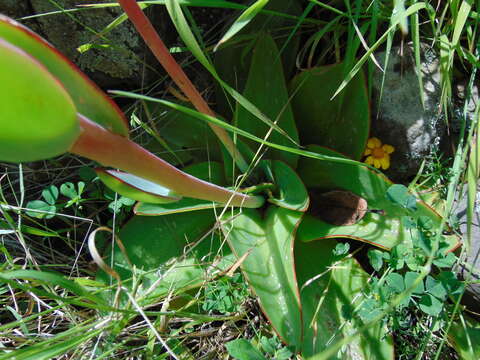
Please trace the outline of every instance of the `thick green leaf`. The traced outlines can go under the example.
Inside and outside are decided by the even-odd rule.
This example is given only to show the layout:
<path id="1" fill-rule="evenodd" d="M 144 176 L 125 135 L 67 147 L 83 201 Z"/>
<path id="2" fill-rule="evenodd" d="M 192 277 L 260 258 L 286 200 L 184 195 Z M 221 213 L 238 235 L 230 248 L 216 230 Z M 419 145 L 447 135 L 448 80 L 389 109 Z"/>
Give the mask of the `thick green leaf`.
<path id="1" fill-rule="evenodd" d="M 209 161 L 190 165 L 182 169 L 186 173 L 198 178 L 218 185 L 223 186 L 227 185 L 226 183 L 223 165 L 218 162 Z"/>
<path id="2" fill-rule="evenodd" d="M 300 37 L 296 36 L 286 43 L 292 28 L 296 22 L 287 16 L 278 16 L 282 14 L 300 15 L 302 12 L 302 8 L 297 0 L 277 0 L 268 2 L 264 9 L 277 12 L 273 14 L 260 13 L 241 30 L 233 39 L 216 51 L 214 61 L 215 67 L 221 79 L 242 93 L 245 87 L 252 58 L 252 50 L 258 37 L 265 32 L 276 35 L 274 37 L 279 50 L 287 44 L 288 50 L 283 51 L 280 55 L 280 59 L 271 59 L 283 64 L 284 73 L 289 78 L 295 66 L 296 55 L 299 47 Z M 229 119 L 235 108 L 235 101 L 230 95 L 226 95 L 219 83 L 216 90 L 218 112 Z"/>
<path id="3" fill-rule="evenodd" d="M 308 242 L 328 238 L 348 238 L 362 241 L 387 250 L 391 250 L 396 245 L 400 243 L 412 244 L 412 234 L 404 229 L 399 221 L 388 217 L 373 213 L 367 213 L 364 218 L 354 225 L 338 226 L 330 224 L 314 216 L 307 214 L 298 229 L 297 236 L 297 241 Z"/>
<path id="4" fill-rule="evenodd" d="M 335 163 L 327 160 L 320 161 L 308 158 L 301 158 L 299 162 L 298 173 L 307 187 L 316 191 L 347 190 L 367 200 L 369 210 L 382 210 L 382 213 L 367 213 L 363 219 L 354 225 L 346 226 L 337 226 L 329 224 L 319 219 L 307 218 L 301 225 L 298 232 L 299 238 L 303 241 L 309 241 L 326 237 L 343 237 L 352 238 L 367 242 L 383 248 L 388 249 L 401 242 L 409 242 L 415 234 L 409 229 L 404 228 L 401 221 L 403 216 L 410 215 L 404 207 L 388 199 L 387 192 L 392 183 L 382 174 L 360 165 Z M 417 209 L 414 215 L 419 218 L 424 216 L 432 220 L 432 226 L 438 226 L 442 219 L 437 213 L 423 202 L 419 200 L 416 205 Z M 313 144 L 307 148 L 318 153 L 333 156 L 342 156 L 334 151 Z M 455 236 L 445 236 L 445 240 L 449 243 L 449 251 L 459 246 L 459 239 Z M 321 206 L 321 204 L 314 204 L 314 206 Z"/>
<path id="5" fill-rule="evenodd" d="M 175 292 L 180 289 L 197 287 L 206 281 L 232 265 L 234 259 L 227 247 L 223 247 L 217 235 L 205 235 L 212 229 L 215 222 L 215 217 L 212 211 L 198 211 L 193 214 L 178 214 L 155 217 L 134 216 L 122 229 L 119 235 L 131 262 L 136 267 L 135 274 L 142 279 L 137 293 L 142 296 L 141 302 L 157 299 L 171 291 Z M 124 281 L 124 285 L 132 287 L 131 280 L 134 272 L 122 252 L 115 245 L 113 255 L 113 268 Z M 111 278 L 101 270 L 98 274 L 99 279 L 109 284 Z M 154 282 L 156 285 L 153 291 L 146 292 Z M 110 257 L 111 250 L 107 250 L 105 254 Z M 111 265 L 112 259 L 107 259 L 106 263 Z"/>
<path id="6" fill-rule="evenodd" d="M 353 333 L 363 325 L 360 319 L 354 310 L 365 299 L 363 292 L 368 285 L 368 275 L 353 258 L 346 258 L 332 268 L 335 261 L 333 253 L 337 242 L 333 240 L 325 240 L 312 243 L 295 242 L 295 259 L 297 279 L 300 289 L 304 326 L 303 324 L 304 334 L 302 353 L 303 357 L 314 359 L 316 355 L 345 337 Z M 388 336 L 386 330 L 380 323 L 373 325 L 364 333 L 346 345 L 333 357 L 328 359 L 363 359 L 368 360 L 372 359 L 381 360 L 394 359 L 392 338 Z M 319 274 L 323 274 L 315 279 Z"/>
<path id="7" fill-rule="evenodd" d="M 309 203 L 309 198 L 308 193 L 302 181 L 291 167 L 279 160 L 276 160 L 271 162 L 271 167 L 273 178 L 272 180 L 278 188 L 272 199 L 271 197 L 268 201 L 278 206 L 293 210 L 301 211 L 303 212 L 307 210 Z"/>
<path id="8" fill-rule="evenodd" d="M 217 207 L 222 207 L 223 205 L 215 203 L 211 201 L 201 200 L 189 198 L 182 198 L 181 200 L 174 203 L 166 204 L 156 204 L 145 202 L 140 202 L 135 206 L 134 210 L 137 215 L 154 216 L 165 215 L 198 210 L 211 209 Z M 185 167 L 183 171 L 200 179 L 214 183 L 218 185 L 225 185 L 225 176 L 222 164 L 215 162 L 204 162 Z"/>
<path id="9" fill-rule="evenodd" d="M 116 133 L 124 136 L 128 136 L 128 124 L 123 114 L 113 101 L 106 96 L 98 87 L 69 60 L 51 45 L 37 34 L 13 20 L 0 14 L 0 37 L 20 48 L 45 66 L 63 85 L 71 97 L 77 108 L 78 112 L 91 120 Z M 29 106 L 24 105 L 27 109 L 33 103 L 27 99 L 22 101 Z M 55 105 L 51 107 L 56 110 L 59 106 L 56 100 Z M 16 67 L 11 67 L 7 68 L 2 66 L 2 69 L 13 69 Z M 26 74 L 30 74 L 26 69 L 22 69 Z M 22 68 L 22 65 L 17 65 L 18 70 Z M 45 129 L 50 127 L 44 125 Z M 30 84 L 34 84 L 33 79 Z M 49 99 L 55 99 L 55 96 Z M 25 130 L 27 127 L 21 127 Z M 40 124 L 42 123 L 36 119 Z"/>
<path id="10" fill-rule="evenodd" d="M 200 122 L 193 117 L 181 112 L 176 111 L 162 104 L 149 102 L 145 103 L 156 122 L 156 126 L 159 134 L 175 149 L 179 149 L 182 154 L 175 154 L 181 156 L 186 152 L 197 158 L 202 158 L 206 159 L 208 155 L 210 160 L 220 160 L 220 156 L 218 156 L 219 142 L 215 135 L 206 122 Z M 178 104 L 191 107 L 191 104 L 181 101 L 177 101 Z"/>
<path id="11" fill-rule="evenodd" d="M 157 204 L 162 204 L 176 202 L 182 198 L 169 189 L 134 175 L 127 173 L 114 170 L 108 170 L 97 167 L 96 172 L 102 182 L 112 190 L 124 196 L 134 200 Z"/>
<path id="12" fill-rule="evenodd" d="M 295 276 L 293 258 L 293 246 L 295 230 L 302 217 L 302 213 L 273 206 L 268 211 L 264 220 L 257 210 L 245 209 L 225 224 L 225 231 L 228 235 L 228 241 L 237 258 L 246 257 L 241 266 L 249 284 L 259 298 L 260 305 L 273 326 L 286 343 L 298 349 L 301 343 L 301 316 L 299 296 Z"/>
<path id="13" fill-rule="evenodd" d="M 245 339 L 237 339 L 229 342 L 225 345 L 230 356 L 231 356 L 235 359 L 240 360 L 266 360 L 266 359 L 259 350 L 254 347 L 251 342 Z"/>
<path id="14" fill-rule="evenodd" d="M 0 73 L 2 84 L 0 88 L 0 161 L 21 162 L 40 160 L 60 155 L 68 151 L 78 137 L 80 130 L 75 107 L 69 95 L 58 81 L 40 63 L 20 49 L 0 39 Z"/>
<path id="15" fill-rule="evenodd" d="M 158 216 L 193 211 L 210 209 L 223 207 L 224 205 L 220 204 L 210 201 L 188 198 L 183 198 L 177 202 L 164 204 L 159 204 L 140 202 L 135 205 L 134 210 L 135 214 L 139 215 L 148 216 Z"/>
<path id="16" fill-rule="evenodd" d="M 464 315 L 463 316 L 465 320 L 464 325 L 458 320 L 453 323 L 449 332 L 449 338 L 452 340 L 453 346 L 462 360 L 478 360 L 480 357 L 480 323 Z"/>
<path id="17" fill-rule="evenodd" d="M 278 50 L 271 36 L 265 34 L 259 37 L 254 50 L 252 61 L 245 89 L 243 95 L 250 100 L 256 106 L 268 117 L 272 119 L 294 141 L 298 144 L 298 134 L 289 100 L 281 63 L 273 60 L 279 57 Z M 238 127 L 260 138 L 264 138 L 271 129 L 268 125 L 260 121 L 252 114 L 242 106 L 238 104 L 235 115 L 235 122 Z M 298 156 L 297 155 L 276 150 L 270 150 L 266 157 L 274 159 L 282 160 L 294 168 L 296 167 Z M 287 136 L 276 131 L 271 131 L 268 140 L 279 144 L 287 145 L 292 145 L 292 141 Z M 254 150 L 258 148 L 258 144 L 249 140 L 244 141 L 251 146 Z"/>
<path id="18" fill-rule="evenodd" d="M 292 107 L 303 144 L 316 143 L 331 148 L 354 159 L 359 160 L 363 153 L 368 137 L 370 125 L 370 111 L 365 79 L 362 73 L 353 78 L 346 88 L 345 93 L 331 100 L 332 96 L 344 77 L 344 67 L 342 63 L 323 67 L 310 69 L 301 73 L 294 78 L 290 86 L 292 96 Z"/>

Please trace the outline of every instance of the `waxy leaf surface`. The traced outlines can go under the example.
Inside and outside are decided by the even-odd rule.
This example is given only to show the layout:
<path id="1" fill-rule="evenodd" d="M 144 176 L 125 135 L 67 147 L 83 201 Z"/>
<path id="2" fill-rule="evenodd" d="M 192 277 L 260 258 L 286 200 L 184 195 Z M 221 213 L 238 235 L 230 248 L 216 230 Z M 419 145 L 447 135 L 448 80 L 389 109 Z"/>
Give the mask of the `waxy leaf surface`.
<path id="1" fill-rule="evenodd" d="M 353 258 L 347 258 L 336 264 L 333 252 L 337 243 L 333 240 L 324 240 L 312 243 L 295 242 L 295 258 L 297 278 L 300 291 L 303 314 L 303 327 L 304 335 L 302 349 L 302 355 L 307 359 L 315 359 L 315 355 L 320 353 L 329 347 L 358 330 L 363 324 L 359 317 L 353 310 L 365 299 L 364 292 L 368 285 L 369 276 Z M 386 330 L 379 322 L 370 327 L 367 331 L 345 345 L 333 356 L 328 359 L 349 360 L 353 359 L 366 360 L 394 360 L 392 337 L 388 336 Z"/>
<path id="2" fill-rule="evenodd" d="M 268 141 L 287 146 L 295 146 L 292 140 L 298 144 L 298 134 L 289 100 L 282 67 L 276 45 L 270 35 L 261 35 L 257 41 L 254 50 L 249 75 L 243 95 L 262 111 L 266 116 L 276 123 L 284 132 L 283 134 L 271 128 L 243 107 L 237 104 L 235 119 L 236 126 L 254 135 L 263 139 L 271 129 Z M 295 169 L 299 155 L 273 149 L 270 149 L 266 157 L 272 159 L 283 160 Z M 249 144 L 255 152 L 260 144 L 245 139 L 245 143 Z"/>
<path id="3" fill-rule="evenodd" d="M 408 244 L 415 235 L 412 229 L 407 229 L 402 226 L 401 220 L 403 216 L 409 215 L 405 208 L 390 201 L 386 195 L 388 188 L 394 184 L 383 175 L 361 164 L 355 165 L 337 163 L 306 158 L 300 158 L 298 172 L 307 187 L 313 191 L 347 190 L 365 199 L 369 210 L 377 210 L 379 213 L 367 213 L 363 219 L 354 225 L 346 226 L 338 226 L 327 223 L 319 219 L 308 218 L 299 228 L 298 235 L 303 242 L 328 237 L 344 237 L 356 239 L 370 243 L 385 249 L 389 249 L 393 246 L 404 241 Z M 417 208 L 414 217 L 425 216 L 432 220 L 432 226 L 438 226 L 442 220 L 436 212 L 419 199 L 416 204 Z M 309 150 L 325 155 L 342 157 L 342 155 L 332 150 L 316 145 L 308 146 Z M 449 250 L 454 249 L 460 245 L 457 236 L 449 236 L 444 238 L 449 244 Z M 320 202 L 311 209 L 314 216 L 314 207 L 323 206 Z"/>
<path id="4" fill-rule="evenodd" d="M 309 203 L 309 198 L 307 190 L 301 179 L 291 167 L 279 160 L 275 160 L 271 162 L 271 169 L 273 177 L 272 181 L 277 187 L 276 195 L 268 200 L 268 201 L 278 206 L 293 210 L 301 211 L 303 212 L 307 210 Z"/>
<path id="5" fill-rule="evenodd" d="M 300 348 L 302 328 L 300 302 L 294 268 L 293 255 L 293 246 L 295 231 L 302 217 L 302 213 L 274 206 L 270 206 L 264 220 L 257 210 L 244 209 L 224 224 L 230 246 L 238 258 L 248 254 L 241 266 L 249 284 L 259 298 L 262 309 L 277 332 L 285 342 L 296 348 Z"/>
<path id="6" fill-rule="evenodd" d="M 215 207 L 223 207 L 223 205 L 210 201 L 188 198 L 182 198 L 182 199 L 173 203 L 155 203 L 140 201 L 142 202 L 137 203 L 134 210 L 137 215 L 156 216 L 200 210 L 211 209 Z M 215 184 L 223 186 L 225 183 L 225 176 L 222 164 L 215 162 L 204 162 L 185 167 L 183 171 L 200 179 L 211 182 Z"/>
<path id="7" fill-rule="evenodd" d="M 120 135 L 128 136 L 128 124 L 123 114 L 113 101 L 108 98 L 81 70 L 56 49 L 52 45 L 35 33 L 12 19 L 0 14 L 0 37 L 23 50 L 45 66 L 51 74 L 55 76 L 63 85 L 73 100 L 77 109 L 77 111 L 89 119 Z M 52 98 L 53 103 L 49 105 L 56 109 L 55 98 Z"/>
<path id="8" fill-rule="evenodd" d="M 137 277 L 143 275 L 139 290 L 140 300 L 145 301 L 163 296 L 172 291 L 200 286 L 204 282 L 218 274 L 233 264 L 233 258 L 228 247 L 222 246 L 218 237 L 213 234 L 207 234 L 213 227 L 215 220 L 214 214 L 210 211 L 199 211 L 194 214 L 178 214 L 155 217 L 134 216 L 121 230 L 119 236 L 125 248 L 129 259 L 136 269 Z M 105 259 L 106 264 L 113 262 L 113 268 L 124 281 L 124 285 L 131 287 L 133 271 L 123 253 L 115 246 L 112 258 Z M 106 282 L 111 278 L 101 270 L 97 275 Z M 157 283 L 153 290 L 146 293 L 153 283 Z M 111 250 L 107 249 L 105 253 L 109 258 Z"/>
<path id="9" fill-rule="evenodd" d="M 96 172 L 102 182 L 112 190 L 124 196 L 134 200 L 157 204 L 171 203 L 179 201 L 182 198 L 169 189 L 157 184 L 134 175 L 116 170 L 107 170 L 99 168 Z"/>
<path id="10" fill-rule="evenodd" d="M 259 13 L 224 46 L 223 45 L 216 51 L 214 61 L 216 69 L 221 79 L 241 93 L 243 93 L 245 86 L 252 59 L 252 50 L 258 37 L 263 33 L 275 34 L 275 42 L 280 50 L 286 45 L 288 46 L 288 51 L 281 51 L 279 62 L 283 64 L 284 73 L 288 79 L 294 68 L 297 51 L 299 47 L 300 39 L 298 36 L 289 37 L 296 20 L 290 19 L 273 14 Z M 302 7 L 297 0 L 278 0 L 274 1 L 270 1 L 265 5 L 264 10 L 272 11 L 285 14 L 297 16 L 302 14 Z M 229 95 L 217 84 L 216 89 L 217 105 L 219 113 L 230 119 L 235 109 L 235 100 Z M 232 27 L 226 30 L 228 33 Z"/>
<path id="11" fill-rule="evenodd" d="M 370 124 L 370 111 L 365 80 L 362 72 L 353 78 L 343 92 L 332 100 L 331 98 L 344 77 L 343 64 L 333 65 L 310 69 L 302 72 L 294 78 L 290 86 L 290 92 L 293 96 L 292 101 L 292 107 L 302 143 L 307 144 L 314 143 L 331 148 L 356 160 L 360 159 L 365 148 L 368 137 Z"/>
<path id="12" fill-rule="evenodd" d="M 77 138 L 80 132 L 75 106 L 70 97 L 58 80 L 53 77 L 43 65 L 22 50 L 0 39 L 0 75 L 2 82 L 0 89 L 0 161 L 18 162 L 33 161 L 57 156 L 68 151 Z"/>

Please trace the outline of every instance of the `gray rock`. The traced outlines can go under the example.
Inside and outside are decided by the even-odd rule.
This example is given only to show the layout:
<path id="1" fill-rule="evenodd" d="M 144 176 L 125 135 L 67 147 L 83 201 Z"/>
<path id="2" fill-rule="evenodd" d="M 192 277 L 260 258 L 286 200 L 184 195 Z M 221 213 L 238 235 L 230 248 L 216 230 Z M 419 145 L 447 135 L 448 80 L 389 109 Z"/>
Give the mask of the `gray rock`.
<path id="1" fill-rule="evenodd" d="M 438 113 L 441 94 L 439 64 L 439 59 L 433 51 L 425 46 L 423 48 L 421 72 L 423 77 L 423 89 L 421 90 L 415 68 L 414 54 L 410 47 L 405 46 L 401 55 L 399 46 L 392 48 L 385 73 L 385 78 L 381 92 L 383 75 L 382 71 L 376 71 L 373 77 L 372 122 L 372 135 L 377 136 L 382 142 L 393 145 L 395 149 L 391 159 L 391 166 L 387 173 L 394 181 L 404 181 L 416 173 L 422 160 L 427 156 L 434 147 L 438 147 L 443 139 L 445 127 L 441 118 Z M 375 58 L 384 69 L 385 57 L 385 52 L 375 54 Z M 424 95 L 424 108 L 421 101 L 421 91 Z"/>
<path id="2" fill-rule="evenodd" d="M 9 0 L 2 0 L 0 3 L 0 13 L 1 13 L 8 16 L 13 18 L 17 18 L 26 14 L 28 14 L 29 8 L 29 1 Z"/>
<path id="3" fill-rule="evenodd" d="M 45 14 L 59 9 L 54 2 L 42 0 L 27 0 L 23 1 L 9 0 L 1 0 L 0 11 L 15 18 L 45 38 L 71 60 L 75 63 L 101 87 L 107 89 L 123 87 L 134 88 L 141 87 L 160 77 L 163 71 L 151 54 L 131 23 L 127 20 L 106 34 L 103 38 L 96 35 L 123 12 L 117 7 L 84 10 L 75 12 L 46 15 L 23 21 L 20 17 L 35 14 Z M 161 7 L 155 7 L 155 11 L 151 11 L 152 19 L 161 34 L 168 33 L 164 30 L 167 23 L 165 13 Z M 91 0 L 56 0 L 60 7 L 66 9 L 73 9 L 82 4 L 92 4 Z M 92 44 L 89 50 L 81 52 L 77 49 L 86 44 Z"/>
<path id="4" fill-rule="evenodd" d="M 454 109 L 451 124 L 453 132 L 458 134 L 464 121 L 464 117 L 466 120 L 466 125 L 467 131 L 473 122 L 476 108 L 479 103 L 479 88 L 478 84 L 473 84 L 468 95 L 466 90 L 469 85 L 467 80 L 465 79 L 459 81 L 454 85 L 453 90 Z"/>
<path id="5" fill-rule="evenodd" d="M 461 261 L 456 271 L 462 279 L 469 281 L 480 281 L 480 190 L 480 186 L 477 190 L 474 215 L 472 221 L 471 234 L 468 238 L 467 223 L 467 187 L 464 185 L 461 198 L 456 202 L 454 210 L 460 225 L 460 230 L 463 236 L 463 248 L 460 257 Z M 473 311 L 480 313 L 480 283 L 475 284 L 474 283 L 466 285 L 466 291 L 463 297 L 463 302 Z"/>

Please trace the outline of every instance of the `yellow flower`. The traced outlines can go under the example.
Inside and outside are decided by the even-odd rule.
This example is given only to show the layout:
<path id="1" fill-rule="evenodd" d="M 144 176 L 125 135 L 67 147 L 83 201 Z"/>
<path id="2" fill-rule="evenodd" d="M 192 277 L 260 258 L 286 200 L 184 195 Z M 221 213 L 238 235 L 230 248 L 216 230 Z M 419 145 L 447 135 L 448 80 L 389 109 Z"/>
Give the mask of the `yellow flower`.
<path id="1" fill-rule="evenodd" d="M 365 163 L 375 166 L 377 168 L 381 168 L 385 170 L 390 167 L 390 154 L 394 151 L 394 147 L 390 145 L 386 144 L 382 144 L 380 140 L 375 137 L 373 137 L 369 139 L 368 138 L 367 147 L 363 155 L 366 156 Z"/>

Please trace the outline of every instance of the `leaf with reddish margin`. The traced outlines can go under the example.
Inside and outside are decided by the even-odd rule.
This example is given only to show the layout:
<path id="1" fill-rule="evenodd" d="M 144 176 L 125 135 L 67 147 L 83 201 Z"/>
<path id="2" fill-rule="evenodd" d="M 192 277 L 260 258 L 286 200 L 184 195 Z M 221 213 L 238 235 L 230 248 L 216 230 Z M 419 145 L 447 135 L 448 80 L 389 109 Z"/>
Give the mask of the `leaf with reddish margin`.
<path id="1" fill-rule="evenodd" d="M 95 171 L 104 184 L 114 191 L 121 195 L 137 201 L 143 201 L 154 204 L 162 204 L 175 202 L 179 201 L 182 197 L 176 194 L 171 190 L 160 185 L 131 174 L 119 171 L 97 168 Z"/>
<path id="2" fill-rule="evenodd" d="M 0 76 L 2 83 L 0 87 L 0 161 L 18 162 L 33 161 L 60 155 L 68 151 L 80 133 L 75 106 L 70 97 L 58 80 L 41 64 L 35 59 L 20 49 L 0 39 Z"/>
<path id="3" fill-rule="evenodd" d="M 289 165 L 279 160 L 272 160 L 270 168 L 272 177 L 272 181 L 277 187 L 276 193 L 268 199 L 269 202 L 281 207 L 293 210 L 304 212 L 307 210 L 310 202 L 308 193 L 302 181 L 294 170 Z"/>
<path id="4" fill-rule="evenodd" d="M 368 138 L 370 125 L 370 111 L 365 78 L 361 72 L 352 79 L 342 94 L 331 100 L 332 96 L 344 77 L 344 65 L 340 63 L 307 70 L 300 73 L 291 82 L 290 89 L 292 100 L 292 106 L 300 136 L 304 144 L 314 143 L 334 149 L 351 157 L 357 161 L 361 158 Z"/>
<path id="5" fill-rule="evenodd" d="M 258 210 L 244 209 L 225 222 L 224 227 L 230 247 L 238 258 L 246 257 L 241 266 L 249 284 L 259 298 L 262 309 L 281 338 L 289 345 L 299 349 L 301 344 L 302 330 L 302 324 L 299 293 L 295 276 L 293 253 L 293 247 L 295 232 L 303 213 L 271 205 L 263 220 Z"/>
<path id="6" fill-rule="evenodd" d="M 234 262 L 234 257 L 230 250 L 214 232 L 210 233 L 216 221 L 214 212 L 209 211 L 199 211 L 193 216 L 189 214 L 179 214 L 157 217 L 134 216 L 120 231 L 119 237 L 124 245 L 128 260 L 118 246 L 114 247 L 113 252 L 110 246 L 104 253 L 107 257 L 106 264 L 113 264 L 113 268 L 120 276 L 122 280 L 122 285 L 130 289 L 136 288 L 137 301 L 145 305 L 155 303 L 161 298 L 170 294 L 175 294 L 182 290 L 196 288 L 227 270 Z M 115 280 L 100 269 L 97 274 L 97 279 L 107 284 L 111 284 Z M 133 269 L 129 263 L 134 265 Z"/>
<path id="7" fill-rule="evenodd" d="M 345 164 L 302 157 L 299 162 L 298 173 L 311 192 L 311 197 L 315 200 L 315 192 L 338 190 L 350 191 L 366 200 L 368 205 L 368 210 L 378 210 L 378 213 L 368 212 L 363 219 L 354 225 L 344 226 L 333 225 L 319 219 L 307 217 L 298 229 L 298 236 L 301 241 L 310 241 L 324 238 L 343 237 L 364 241 L 385 249 L 389 249 L 397 244 L 402 242 L 411 243 L 414 229 L 406 229 L 402 224 L 402 217 L 410 214 L 402 207 L 389 200 L 386 195 L 388 189 L 393 183 L 382 174 L 359 164 Z M 439 225 L 443 219 L 435 211 L 422 201 L 418 200 L 415 217 L 425 216 L 432 220 L 434 226 Z M 328 156 L 345 157 L 335 151 L 316 145 L 310 145 L 307 150 Z M 460 245 L 459 238 L 454 235 L 443 237 L 449 245 L 448 251 L 452 251 Z M 320 201 L 312 201 L 311 213 L 315 216 L 315 208 L 323 205 Z"/>
<path id="8" fill-rule="evenodd" d="M 209 201 L 190 198 L 184 198 L 174 203 L 155 203 L 140 201 L 142 202 L 137 203 L 134 209 L 135 214 L 146 216 L 158 216 L 193 211 L 209 209 L 217 207 L 223 207 L 224 205 Z M 225 179 L 223 165 L 217 162 L 203 162 L 185 167 L 183 171 L 200 179 L 214 183 L 222 186 L 226 184 Z"/>
<path id="9" fill-rule="evenodd" d="M 354 332 L 364 324 L 354 310 L 365 300 L 364 292 L 368 284 L 369 276 L 354 258 L 345 258 L 339 263 L 335 263 L 336 259 L 333 253 L 337 242 L 333 240 L 324 240 L 311 243 L 295 242 L 295 255 L 296 273 L 300 290 L 303 315 L 303 331 L 302 356 L 306 359 L 314 360 L 315 356 Z M 376 359 L 381 360 L 394 360 L 393 342 L 382 322 L 370 325 L 368 330 L 352 341 L 342 347 L 335 355 L 328 359 L 343 360 L 357 359 L 362 360 Z"/>
<path id="10" fill-rule="evenodd" d="M 37 34 L 14 20 L 5 16 L 0 14 L 0 38 L 1 38 L 26 52 L 46 67 L 50 73 L 56 77 L 63 85 L 72 98 L 79 113 L 117 134 L 124 136 L 128 136 L 128 123 L 124 115 L 116 104 L 75 65 L 49 43 Z"/>
<path id="11" fill-rule="evenodd" d="M 283 132 L 273 131 L 269 135 L 268 140 L 277 144 L 291 146 L 293 141 L 298 144 L 298 133 L 290 104 L 287 87 L 285 82 L 283 70 L 276 44 L 271 36 L 265 34 L 260 36 L 253 51 L 253 56 L 247 81 L 243 94 L 246 98 L 251 99 L 252 103 L 269 118 L 273 119 L 275 123 Z M 251 113 L 238 103 L 235 114 L 235 122 L 238 127 L 262 139 L 271 131 L 272 125 L 260 121 Z M 271 148 L 265 157 L 284 161 L 293 168 L 297 166 L 298 155 Z M 260 144 L 247 139 L 243 141 L 255 151 Z"/>

